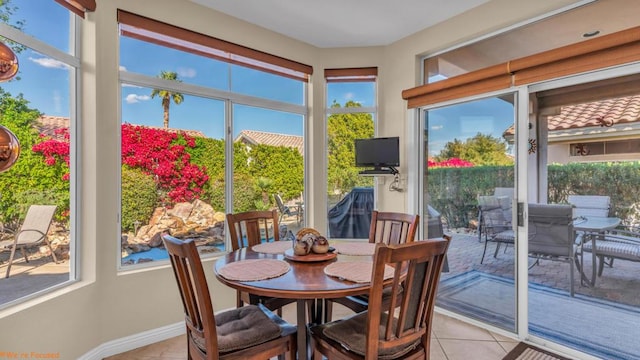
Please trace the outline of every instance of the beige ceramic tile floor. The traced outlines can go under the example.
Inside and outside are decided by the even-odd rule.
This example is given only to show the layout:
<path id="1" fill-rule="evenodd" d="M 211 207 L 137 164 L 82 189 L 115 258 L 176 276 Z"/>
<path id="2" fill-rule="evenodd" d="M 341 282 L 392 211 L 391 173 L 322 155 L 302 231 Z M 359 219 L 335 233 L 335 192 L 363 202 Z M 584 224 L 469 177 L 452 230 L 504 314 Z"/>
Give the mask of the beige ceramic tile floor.
<path id="1" fill-rule="evenodd" d="M 476 327 L 455 319 L 436 313 L 434 317 L 434 324 L 432 336 L 431 360 L 500 360 L 513 348 L 517 345 L 518 341 Z M 117 355 L 106 358 L 106 360 L 186 360 L 186 336 L 183 335 Z M 284 319 L 290 322 L 295 322 L 295 305 L 291 304 L 284 308 Z M 350 312 L 338 304 L 334 304 L 334 319 L 350 314 Z"/>

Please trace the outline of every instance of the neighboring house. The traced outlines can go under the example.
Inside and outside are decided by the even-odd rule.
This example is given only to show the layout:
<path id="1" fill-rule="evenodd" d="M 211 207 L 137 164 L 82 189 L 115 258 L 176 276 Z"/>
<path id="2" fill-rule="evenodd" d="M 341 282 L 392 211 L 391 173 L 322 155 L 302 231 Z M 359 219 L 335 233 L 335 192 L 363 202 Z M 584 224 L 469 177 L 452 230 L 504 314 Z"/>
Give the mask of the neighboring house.
<path id="1" fill-rule="evenodd" d="M 245 144 L 249 147 L 253 145 L 260 145 L 283 146 L 297 149 L 302 156 L 303 154 L 303 137 L 301 136 L 274 133 L 248 130 L 242 130 L 235 139 L 234 142 L 241 142 Z"/>
<path id="2" fill-rule="evenodd" d="M 54 138 L 58 137 L 55 133 L 56 129 L 69 128 L 69 118 L 67 117 L 54 116 L 46 115 L 42 115 L 36 120 L 38 123 L 37 128 L 40 133 L 47 136 Z M 197 137 L 204 138 L 207 136 L 200 131 L 194 130 L 187 130 L 171 128 L 167 128 L 156 126 L 136 125 L 139 126 L 143 126 L 147 128 L 159 130 L 163 130 L 171 132 L 183 132 L 192 137 Z"/>
<path id="3" fill-rule="evenodd" d="M 571 105 L 561 106 L 557 115 L 547 116 L 548 139 L 547 154 L 547 164 L 556 163 L 610 161 L 633 160 L 640 160 L 640 95 L 623 97 Z M 514 130 L 513 126 L 504 132 L 503 136 L 509 144 L 513 144 Z M 539 148 L 541 143 L 538 138 L 535 145 Z"/>

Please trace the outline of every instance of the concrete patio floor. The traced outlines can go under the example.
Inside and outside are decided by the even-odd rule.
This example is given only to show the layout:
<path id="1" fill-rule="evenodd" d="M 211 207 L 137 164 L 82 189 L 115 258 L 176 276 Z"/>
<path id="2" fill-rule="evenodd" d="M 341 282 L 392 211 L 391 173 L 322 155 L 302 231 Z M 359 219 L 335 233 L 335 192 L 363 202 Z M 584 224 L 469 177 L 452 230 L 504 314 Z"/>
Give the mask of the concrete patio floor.
<path id="1" fill-rule="evenodd" d="M 514 246 L 502 246 L 496 258 L 492 257 L 497 243 L 489 242 L 483 265 L 480 262 L 485 243 L 479 242 L 477 234 L 472 233 L 466 234 L 446 232 L 452 234 L 452 242 L 448 251 L 448 257 L 450 272 L 441 274 L 443 279 L 472 270 L 474 270 L 514 279 Z M 574 289 L 576 294 L 580 294 L 596 298 L 609 300 L 629 305 L 640 306 L 640 263 L 616 260 L 612 268 L 605 266 L 602 277 L 597 277 L 595 287 L 581 286 L 579 271 L 574 267 L 575 284 Z M 539 264 L 529 270 L 529 281 L 535 283 L 558 289 L 569 291 L 570 286 L 569 263 L 546 260 L 541 260 Z M 591 278 L 591 254 L 586 252 L 584 269 L 587 276 Z"/>

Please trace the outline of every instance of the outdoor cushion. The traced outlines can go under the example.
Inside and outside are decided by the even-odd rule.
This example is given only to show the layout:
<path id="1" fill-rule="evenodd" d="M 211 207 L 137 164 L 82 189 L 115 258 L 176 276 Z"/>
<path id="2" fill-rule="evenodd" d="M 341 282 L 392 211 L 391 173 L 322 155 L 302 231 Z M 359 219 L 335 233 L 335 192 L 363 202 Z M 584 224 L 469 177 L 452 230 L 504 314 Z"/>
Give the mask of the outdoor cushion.
<path id="1" fill-rule="evenodd" d="M 339 343 L 346 349 L 363 356 L 365 355 L 366 348 L 366 344 L 367 311 L 356 314 L 346 319 L 336 321 L 320 326 L 325 336 Z M 420 338 L 412 344 L 408 345 L 402 344 L 402 345 L 386 349 L 379 349 L 378 359 L 397 359 L 413 350 L 420 342 Z M 379 328 L 379 339 L 383 339 L 385 331 L 384 325 Z M 381 324 L 386 323 L 387 313 L 381 313 Z M 396 322 L 394 319 L 393 326 L 395 332 Z"/>
<path id="2" fill-rule="evenodd" d="M 599 255 L 609 256 L 618 258 L 638 261 L 640 258 L 640 243 L 627 243 L 614 241 L 600 240 L 596 240 L 596 253 Z M 591 241 L 586 241 L 583 245 L 583 250 L 591 252 L 592 245 Z"/>
<path id="3" fill-rule="evenodd" d="M 220 352 L 227 352 L 245 348 L 265 342 L 280 336 L 280 327 L 269 318 L 258 306 L 253 305 L 243 306 L 243 307 L 231 310 L 215 315 L 216 325 L 216 329 L 218 337 L 218 348 Z"/>

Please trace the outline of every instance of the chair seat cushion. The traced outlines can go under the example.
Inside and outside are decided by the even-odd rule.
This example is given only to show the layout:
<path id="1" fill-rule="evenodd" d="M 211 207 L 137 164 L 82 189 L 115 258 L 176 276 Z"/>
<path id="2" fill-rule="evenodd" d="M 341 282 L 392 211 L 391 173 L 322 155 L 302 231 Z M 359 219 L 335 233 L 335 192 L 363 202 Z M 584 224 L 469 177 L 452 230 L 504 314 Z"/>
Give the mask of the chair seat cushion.
<path id="1" fill-rule="evenodd" d="M 245 348 L 260 344 L 280 336 L 281 332 L 280 327 L 269 318 L 258 306 L 252 305 L 248 305 L 243 307 L 231 310 L 215 315 L 219 352 L 227 352 Z"/>
<path id="2" fill-rule="evenodd" d="M 346 349 L 360 355 L 364 356 L 366 349 L 366 338 L 367 314 L 369 313 L 365 311 L 345 319 L 324 324 L 319 327 L 325 336 L 339 343 Z M 398 359 L 416 348 L 420 342 L 419 339 L 410 345 L 404 344 L 394 347 L 380 350 L 377 359 Z M 381 323 L 386 323 L 387 313 L 381 314 Z M 379 331 L 380 339 L 383 338 L 385 329 L 382 326 Z M 394 332 L 396 323 L 394 320 Z"/>

